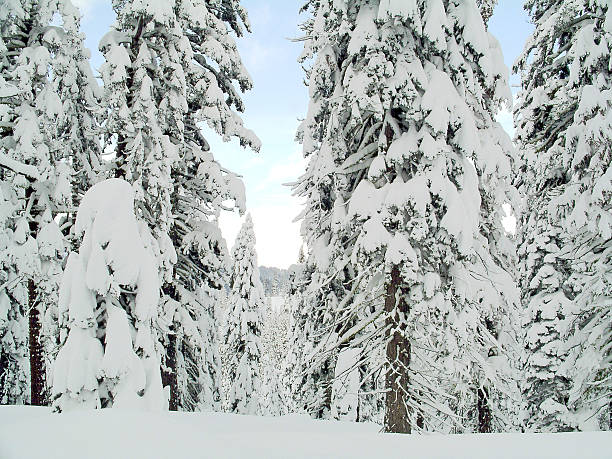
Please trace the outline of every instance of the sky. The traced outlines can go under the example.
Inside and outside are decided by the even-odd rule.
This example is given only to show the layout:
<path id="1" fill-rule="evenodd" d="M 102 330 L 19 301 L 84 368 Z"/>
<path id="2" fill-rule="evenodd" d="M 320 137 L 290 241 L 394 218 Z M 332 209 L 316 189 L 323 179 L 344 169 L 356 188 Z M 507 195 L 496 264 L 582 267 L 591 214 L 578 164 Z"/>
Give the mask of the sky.
<path id="1" fill-rule="evenodd" d="M 263 143 L 259 153 L 244 149 L 235 140 L 225 143 L 211 131 L 204 131 L 215 157 L 222 166 L 239 174 L 245 182 L 248 210 L 252 216 L 256 234 L 259 265 L 285 268 L 296 262 L 301 244 L 300 223 L 295 221 L 301 210 L 301 204 L 286 184 L 296 181 L 305 169 L 306 162 L 301 155 L 301 146 L 294 140 L 299 121 L 307 113 L 308 97 L 302 69 L 297 60 L 303 44 L 290 40 L 300 36 L 299 23 L 306 19 L 298 13 L 303 0 L 241 0 L 248 13 L 253 32 L 237 40 L 242 59 L 254 82 L 254 87 L 243 96 L 246 108 L 243 117 L 245 126 L 255 131 Z M 500 0 L 489 26 L 490 31 L 500 41 L 506 64 L 510 68 L 522 50 L 525 42 L 532 30 L 520 0 Z M 109 29 L 114 19 L 110 0 L 72 0 L 83 11 L 82 29 L 86 36 L 86 46 L 92 51 L 92 66 L 96 72 L 104 60 L 97 49 L 99 40 Z M 238 214 L 225 212 L 220 219 L 220 225 L 230 249 L 243 219 Z M 498 115 L 498 119 L 511 136 L 513 131 L 511 113 L 507 110 Z M 515 74 L 510 80 L 514 93 L 518 90 L 520 79 Z"/>

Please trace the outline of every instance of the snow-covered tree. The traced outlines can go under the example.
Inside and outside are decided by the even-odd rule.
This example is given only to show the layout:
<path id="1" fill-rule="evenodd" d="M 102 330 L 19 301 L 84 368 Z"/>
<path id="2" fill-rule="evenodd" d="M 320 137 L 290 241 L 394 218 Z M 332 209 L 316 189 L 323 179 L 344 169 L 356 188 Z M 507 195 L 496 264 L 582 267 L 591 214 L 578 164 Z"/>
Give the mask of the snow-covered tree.
<path id="1" fill-rule="evenodd" d="M 82 237 L 79 253 L 73 252 L 69 255 L 59 294 L 59 312 L 60 324 L 69 330 L 54 365 L 53 378 L 53 407 L 58 411 L 87 408 L 113 407 L 119 408 L 162 410 L 167 405 L 161 382 L 160 359 L 156 349 L 156 334 L 154 324 L 157 317 L 160 291 L 154 241 L 146 225 L 139 224 L 134 213 L 134 190 L 130 184 L 120 179 L 109 179 L 96 184 L 84 195 L 77 214 L 75 232 Z"/>
<path id="2" fill-rule="evenodd" d="M 306 322 L 315 320 L 311 334 L 313 361 L 322 363 L 346 349 L 363 349 L 355 364 L 368 361 L 367 376 L 379 370 L 372 359 L 383 347 L 386 371 L 385 430 L 396 432 L 415 430 L 491 431 L 507 425 L 503 406 L 512 389 L 511 376 L 502 371 L 507 346 L 514 344 L 509 321 L 519 300 L 509 267 L 514 249 L 502 226 L 503 204 L 517 199 L 509 180 L 515 157 L 511 141 L 494 118 L 501 104 L 511 99 L 505 67 L 497 41 L 488 32 L 474 0 L 360 1 L 342 3 L 327 1 L 306 3 L 313 19 L 306 23 L 307 40 L 304 58 L 315 58 L 308 75 L 311 103 L 299 135 L 311 164 L 296 191 L 308 198 L 303 228 L 308 243 L 313 287 L 329 294 L 310 309 Z M 348 376 L 354 373 L 347 367 L 344 372 Z"/>
<path id="3" fill-rule="evenodd" d="M 31 382 L 31 404 L 45 404 L 45 353 L 53 352 L 54 346 L 56 327 L 42 327 L 53 314 L 65 245 L 55 218 L 59 213 L 71 215 L 73 204 L 72 175 L 81 170 L 89 170 L 98 153 L 95 127 L 90 114 L 96 108 L 95 93 L 97 85 L 91 74 L 79 31 L 79 12 L 68 0 L 50 1 L 31 1 L 22 0 L 0 2 L 0 75 L 6 85 L 0 103 L 0 117 L 2 121 L 2 139 L 0 147 L 3 169 L 1 180 L 14 186 L 17 212 L 9 225 L 8 260 L 2 264 L 21 280 L 10 283 L 16 290 L 11 293 L 15 315 L 24 310 L 28 315 L 28 339 Z"/>
<path id="4" fill-rule="evenodd" d="M 610 428 L 610 350 L 611 334 L 609 297 L 612 287 L 609 267 L 612 220 L 608 203 L 610 199 L 610 150 L 612 130 L 605 121 L 612 107 L 612 76 L 609 64 L 612 46 L 612 15 L 607 0 L 565 1 L 530 1 L 524 3 L 536 28 L 515 66 L 522 74 L 522 90 L 516 110 L 517 140 L 523 153 L 525 165 L 519 178 L 526 204 L 521 230 L 521 247 L 526 353 L 524 391 L 528 409 L 527 428 L 540 431 L 561 431 L 576 429 L 587 419 L 596 419 L 594 413 L 604 417 L 603 426 Z"/>
<path id="5" fill-rule="evenodd" d="M 228 372 L 229 381 L 228 408 L 233 412 L 244 414 L 258 414 L 261 410 L 260 402 L 262 379 L 262 350 L 261 337 L 263 326 L 264 295 L 259 273 L 255 248 L 255 236 L 251 215 L 247 214 L 245 221 L 236 239 L 232 252 L 233 270 L 231 274 L 229 308 L 227 312 L 226 329 L 224 340 L 229 353 Z"/>
<path id="6" fill-rule="evenodd" d="M 236 0 L 222 2 L 178 1 L 151 3 L 115 1 L 113 5 L 117 15 L 117 22 L 101 43 L 107 61 L 103 70 L 108 116 L 106 130 L 109 143 L 116 146 L 115 174 L 133 182 L 138 188 L 139 214 L 151 227 L 160 247 L 164 297 L 162 301 L 163 319 L 160 324 L 165 337 L 164 379 L 171 392 L 170 409 L 218 409 L 220 400 L 219 385 L 218 321 L 214 311 L 216 298 L 226 281 L 228 253 L 217 224 L 219 214 L 231 200 L 237 209 L 244 212 L 244 187 L 236 175 L 224 169 L 216 162 L 200 129 L 200 124 L 205 123 L 226 140 L 236 136 L 242 145 L 258 150 L 259 142 L 252 132 L 244 128 L 237 111 L 244 110 L 235 81 L 243 92 L 252 85 L 238 53 L 233 35 L 242 35 L 243 25 L 248 29 L 247 13 Z"/>
<path id="7" fill-rule="evenodd" d="M 261 341 L 262 355 L 261 361 L 262 371 L 262 385 L 260 398 L 261 414 L 271 416 L 285 415 L 288 411 L 287 399 L 289 395 L 283 379 L 285 369 L 284 365 L 286 357 L 291 350 L 288 340 L 289 326 L 289 312 L 284 305 L 280 310 L 275 309 L 269 304 L 264 319 Z"/>
<path id="8" fill-rule="evenodd" d="M 28 337 L 28 325 L 25 304 L 22 298 L 26 295 L 25 288 L 18 270 L 25 266 L 14 264 L 14 260 L 22 261 L 16 252 L 8 253 L 22 245 L 16 245 L 15 238 L 21 240 L 21 235 L 13 233 L 12 226 L 18 215 L 19 205 L 18 197 L 10 182 L 3 180 L 0 184 L 0 252 L 2 256 L 0 263 L 1 270 L 0 305 L 0 404 L 24 404 L 28 402 L 30 397 L 29 386 L 29 365 L 27 341 Z M 22 227 L 25 236 L 27 229 Z"/>
<path id="9" fill-rule="evenodd" d="M 499 0 L 476 0 L 477 6 L 479 7 L 483 20 L 486 26 L 493 13 L 495 8 Z"/>

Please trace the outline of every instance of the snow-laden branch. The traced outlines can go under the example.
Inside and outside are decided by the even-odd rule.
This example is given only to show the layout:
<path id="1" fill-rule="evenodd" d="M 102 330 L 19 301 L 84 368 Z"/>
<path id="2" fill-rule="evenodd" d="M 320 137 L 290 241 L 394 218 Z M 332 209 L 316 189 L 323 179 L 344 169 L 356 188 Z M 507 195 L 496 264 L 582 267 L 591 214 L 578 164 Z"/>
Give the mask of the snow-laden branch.
<path id="1" fill-rule="evenodd" d="M 38 171 L 35 166 L 25 164 L 15 160 L 9 157 L 4 153 L 0 153 L 0 166 L 7 168 L 18 174 L 20 174 L 34 180 L 39 180 L 40 176 Z"/>

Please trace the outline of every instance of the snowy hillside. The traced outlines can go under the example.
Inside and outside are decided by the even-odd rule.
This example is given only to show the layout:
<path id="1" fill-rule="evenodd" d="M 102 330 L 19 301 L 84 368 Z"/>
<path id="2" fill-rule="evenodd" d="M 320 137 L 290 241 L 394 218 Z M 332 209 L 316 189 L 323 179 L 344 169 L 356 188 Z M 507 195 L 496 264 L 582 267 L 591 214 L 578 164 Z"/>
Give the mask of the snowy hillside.
<path id="1" fill-rule="evenodd" d="M 291 415 L 277 418 L 244 416 L 218 413 L 139 413 L 114 410 L 103 410 L 54 415 L 44 408 L 2 406 L 0 410 L 0 456 L 4 459 L 81 459 L 85 451 L 88 459 L 129 458 L 134 459 L 215 457 L 213 458 L 314 458 L 408 457 L 419 458 L 527 458 L 550 459 L 575 458 L 590 459 L 610 457 L 609 449 L 612 444 L 612 433 L 524 434 L 457 435 L 441 437 L 437 435 L 423 436 L 408 436 L 378 433 L 379 427 L 373 424 L 314 421 L 305 416 Z"/>

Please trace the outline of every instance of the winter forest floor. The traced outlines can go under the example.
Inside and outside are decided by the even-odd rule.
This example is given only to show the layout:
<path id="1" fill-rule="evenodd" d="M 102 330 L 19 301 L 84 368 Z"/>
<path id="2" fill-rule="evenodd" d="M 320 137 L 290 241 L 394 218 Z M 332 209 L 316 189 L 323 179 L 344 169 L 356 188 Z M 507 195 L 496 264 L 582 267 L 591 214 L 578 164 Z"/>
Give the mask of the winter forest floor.
<path id="1" fill-rule="evenodd" d="M 381 434 L 377 425 L 312 420 L 305 416 L 293 415 L 276 418 L 255 417 L 216 413 L 140 413 L 115 410 L 84 411 L 58 415 L 50 413 L 48 408 L 0 406 L 0 459 L 63 459 L 102 458 L 106 459 L 203 458 L 379 458 L 505 458 L 581 458 L 611 458 L 612 432 L 601 432 L 554 434 L 490 434 L 486 435 L 416 436 Z"/>

